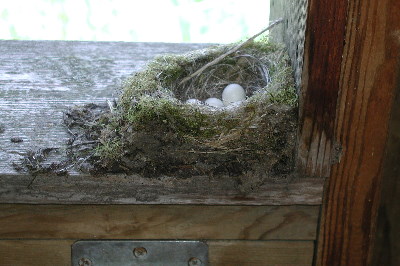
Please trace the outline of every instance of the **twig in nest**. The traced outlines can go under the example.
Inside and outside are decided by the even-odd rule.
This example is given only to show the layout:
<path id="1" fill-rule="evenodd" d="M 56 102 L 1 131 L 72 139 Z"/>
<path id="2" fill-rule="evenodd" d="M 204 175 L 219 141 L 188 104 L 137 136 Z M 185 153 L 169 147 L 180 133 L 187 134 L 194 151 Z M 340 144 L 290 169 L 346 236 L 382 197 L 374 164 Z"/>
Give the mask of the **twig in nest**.
<path id="1" fill-rule="evenodd" d="M 70 146 L 71 148 L 79 146 L 86 145 L 95 144 L 100 142 L 99 140 L 95 140 L 93 141 L 88 141 L 79 143 L 73 144 Z"/>
<path id="2" fill-rule="evenodd" d="M 212 61 L 208 63 L 190 75 L 182 80 L 179 84 L 180 86 L 182 85 L 194 77 L 200 75 L 205 69 L 218 63 L 224 59 L 224 58 L 240 49 L 241 48 L 251 42 L 256 38 L 265 32 L 269 30 L 275 26 L 283 21 L 282 17 L 281 19 L 276 20 L 270 24 L 267 28 L 264 29 L 260 32 L 251 37 L 247 40 L 241 43 L 218 57 Z"/>
<path id="3" fill-rule="evenodd" d="M 81 165 L 85 162 L 91 158 L 95 155 L 95 152 L 93 152 L 86 157 L 76 162 L 70 162 L 67 164 L 63 164 L 65 165 L 55 170 L 55 173 L 58 174 L 68 173 L 69 170 L 73 168 Z M 30 183 L 33 183 L 34 179 L 33 181 Z"/>

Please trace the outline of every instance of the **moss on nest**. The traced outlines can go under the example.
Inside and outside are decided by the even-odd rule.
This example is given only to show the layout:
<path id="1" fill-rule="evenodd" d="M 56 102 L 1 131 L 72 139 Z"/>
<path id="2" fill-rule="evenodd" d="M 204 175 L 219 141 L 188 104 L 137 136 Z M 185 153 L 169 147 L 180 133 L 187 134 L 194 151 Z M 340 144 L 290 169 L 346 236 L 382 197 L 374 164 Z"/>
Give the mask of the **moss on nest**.
<path id="1" fill-rule="evenodd" d="M 294 87 L 293 75 L 283 48 L 277 45 L 262 41 L 248 44 L 235 53 L 226 57 L 219 63 L 209 67 L 199 75 L 186 82 L 181 81 L 202 67 L 236 45 L 222 45 L 181 55 L 163 55 L 150 62 L 146 68 L 127 79 L 115 107 L 95 123 L 101 124 L 98 136 L 99 141 L 96 152 L 94 163 L 107 171 L 122 171 L 133 172 L 148 176 L 168 175 L 186 177 L 198 175 L 230 175 L 236 177 L 240 186 L 246 191 L 251 190 L 266 179 L 278 180 L 287 177 L 293 171 L 293 155 L 297 123 L 297 94 Z M 230 83 L 238 83 L 245 88 L 247 99 L 239 105 L 217 109 L 206 106 L 185 103 L 188 98 L 203 100 L 209 97 L 221 97 L 222 90 Z"/>
<path id="2" fill-rule="evenodd" d="M 25 168 L 33 174 L 53 172 L 59 174 L 67 174 L 71 168 L 91 173 L 118 172 L 134 173 L 149 177 L 169 176 L 187 178 L 201 175 L 216 176 L 228 175 L 237 181 L 238 188 L 245 193 L 256 189 L 266 181 L 285 181 L 293 174 L 294 160 L 294 151 L 297 128 L 297 95 L 288 58 L 283 48 L 277 45 L 262 41 L 248 44 L 214 64 L 209 63 L 237 46 L 233 44 L 216 46 L 182 55 L 163 55 L 150 62 L 144 70 L 133 75 L 125 81 L 119 99 L 113 103 L 109 102 L 109 106 L 92 104 L 72 108 L 64 114 L 64 122 L 71 136 L 66 149 L 67 159 L 58 163 L 48 156 L 59 151 L 50 148 L 29 152 L 21 164 L 15 164 L 16 168 Z M 230 83 L 237 83 L 244 87 L 247 98 L 240 104 L 219 108 L 186 103 L 187 99 L 195 98 L 202 101 L 210 97 L 220 98 L 224 88 Z M 209 66 L 198 75 L 193 74 L 205 66 Z"/>

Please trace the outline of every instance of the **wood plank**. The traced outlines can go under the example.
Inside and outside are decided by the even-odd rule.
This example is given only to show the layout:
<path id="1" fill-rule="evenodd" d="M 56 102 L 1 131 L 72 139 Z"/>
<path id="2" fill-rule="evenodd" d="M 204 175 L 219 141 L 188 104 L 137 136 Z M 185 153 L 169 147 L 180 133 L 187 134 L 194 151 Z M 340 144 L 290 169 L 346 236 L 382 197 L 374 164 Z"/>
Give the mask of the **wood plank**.
<path id="1" fill-rule="evenodd" d="M 381 204 L 380 204 L 378 213 L 377 230 L 377 235 L 374 244 L 374 251 L 372 265 L 400 265 L 400 235 L 400 163 L 400 92 L 400 88 L 397 92 L 397 96 L 393 106 L 387 147 L 383 171 L 382 194 Z"/>
<path id="2" fill-rule="evenodd" d="M 313 253 L 313 241 L 281 241 L 277 242 L 273 241 L 213 241 L 209 243 L 209 253 L 211 265 L 219 265 L 223 266 L 228 265 L 255 266 L 264 265 L 262 266 L 293 265 L 312 265 Z"/>
<path id="3" fill-rule="evenodd" d="M 0 266 L 24 266 L 31 265 L 52 266 L 56 265 L 63 266 L 71 266 L 71 245 L 76 241 L 74 240 L 7 240 L 0 240 Z"/>
<path id="4" fill-rule="evenodd" d="M 152 179 L 121 175 L 107 175 L 96 177 L 79 174 L 64 177 L 47 175 L 35 177 L 28 174 L 16 173 L 12 162 L 19 162 L 27 150 L 47 147 L 58 148 L 62 151 L 69 136 L 62 124 L 63 111 L 74 104 L 101 103 L 117 95 L 119 86 L 125 77 L 144 66 L 147 61 L 158 55 L 164 53 L 179 53 L 207 46 L 206 44 L 119 43 L 107 42 L 17 41 L 0 41 L 0 128 L 0 203 L 15 203 L 112 204 L 238 204 L 263 205 L 320 204 L 322 199 L 322 181 L 308 180 L 295 180 L 289 184 L 266 184 L 258 190 L 244 196 L 238 188 L 238 182 L 230 177 L 200 177 L 184 179 L 164 178 Z M 53 155 L 52 161 L 59 161 L 63 158 L 62 153 Z M 24 141 L 16 143 L 11 141 L 16 136 Z"/>
<path id="5" fill-rule="evenodd" d="M 342 70 L 340 80 L 340 96 L 338 101 L 334 140 L 343 147 L 343 154 L 339 164 L 333 166 L 327 186 L 323 205 L 321 225 L 318 242 L 317 265 L 370 265 L 377 213 L 379 204 L 381 183 L 383 178 L 383 162 L 388 135 L 388 128 L 391 108 L 395 92 L 400 87 L 400 16 L 400 2 L 396 0 L 357 0 L 348 2 L 348 11 L 342 11 L 348 13 L 345 48 L 343 55 Z"/>
<path id="6" fill-rule="evenodd" d="M 143 68 L 147 62 L 157 55 L 168 53 L 182 53 L 195 49 L 206 47 L 210 44 L 179 44 L 155 43 L 100 42 L 54 41 L 18 41 L 0 40 L 0 114 L 3 131 L 0 135 L 0 174 L 16 174 L 11 162 L 19 159 L 21 154 L 30 149 L 41 147 L 63 147 L 68 137 L 68 133 L 62 125 L 63 112 L 75 104 L 96 103 L 105 103 L 106 99 L 112 99 L 117 96 L 121 84 L 126 77 Z M 9 140 L 13 137 L 20 137 L 24 142 L 14 143 Z"/>
<path id="7" fill-rule="evenodd" d="M 280 239 L 303 240 L 315 240 L 319 210 L 318 206 L 224 206 L 203 206 L 137 205 L 24 205 L 11 204 L 13 205 L 0 205 L 0 239 L 99 239 L 103 238 L 114 239 L 237 239 L 260 240 Z"/>
<path id="8" fill-rule="evenodd" d="M 299 140 L 297 166 L 300 172 L 309 177 L 328 177 L 330 169 L 336 155 L 335 150 L 341 146 L 334 141 L 333 135 L 336 112 L 336 105 L 339 89 L 339 83 L 344 42 L 348 0 L 342 0 L 334 1 L 328 0 L 308 0 L 308 14 L 305 41 L 304 54 L 304 65 L 303 70 L 300 103 Z"/>
<path id="9" fill-rule="evenodd" d="M 206 241 L 209 245 L 209 253 L 210 265 L 239 265 L 244 266 L 259 265 L 263 265 L 267 266 L 272 265 L 311 265 L 313 248 L 313 241 Z M 0 245 L 0 266 L 14 266 L 37 265 L 46 266 L 63 265 L 67 266 L 71 265 L 71 256 L 70 247 L 76 240 L 1 240 Z"/>
<path id="10" fill-rule="evenodd" d="M 237 182 L 231 177 L 216 177 L 201 176 L 184 179 L 180 178 L 166 177 L 158 179 L 154 178 L 145 178 L 138 176 L 114 175 L 92 176 L 88 175 L 54 176 L 43 175 L 34 177 L 27 175 L 2 175 L 0 179 L 0 203 L 77 204 L 214 204 L 223 205 L 227 204 L 246 205 L 292 205 L 297 204 L 316 205 L 321 204 L 322 196 L 323 180 L 313 179 L 297 179 L 287 183 L 267 183 L 255 191 L 244 195 L 237 189 Z"/>

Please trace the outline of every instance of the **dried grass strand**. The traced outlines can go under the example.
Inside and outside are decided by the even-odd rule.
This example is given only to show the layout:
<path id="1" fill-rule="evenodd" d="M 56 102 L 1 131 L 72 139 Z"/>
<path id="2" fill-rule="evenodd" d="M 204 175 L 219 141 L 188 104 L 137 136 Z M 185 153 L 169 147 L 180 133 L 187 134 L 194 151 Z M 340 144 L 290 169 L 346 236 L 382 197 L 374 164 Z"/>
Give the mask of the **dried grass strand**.
<path id="1" fill-rule="evenodd" d="M 213 65 L 217 64 L 221 61 L 226 57 L 233 53 L 234 53 L 244 46 L 251 42 L 256 38 L 265 32 L 269 30 L 275 26 L 283 21 L 283 20 L 284 19 L 280 18 L 271 23 L 269 26 L 258 33 L 254 35 L 245 41 L 236 46 L 205 65 L 187 77 L 186 77 L 179 83 L 179 87 L 194 77 L 198 76 L 199 75 L 206 69 Z"/>

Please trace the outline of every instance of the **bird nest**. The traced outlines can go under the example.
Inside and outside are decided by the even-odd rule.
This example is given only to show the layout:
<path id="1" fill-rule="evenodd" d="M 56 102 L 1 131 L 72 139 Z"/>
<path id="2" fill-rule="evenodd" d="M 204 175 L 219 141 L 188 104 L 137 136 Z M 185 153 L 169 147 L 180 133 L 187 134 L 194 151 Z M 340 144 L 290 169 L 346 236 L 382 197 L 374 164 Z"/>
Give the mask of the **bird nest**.
<path id="1" fill-rule="evenodd" d="M 291 175 L 294 165 L 294 150 L 297 126 L 297 95 L 294 87 L 293 74 L 289 64 L 287 55 L 282 47 L 265 41 L 254 41 L 242 46 L 238 50 L 236 45 L 221 45 L 180 55 L 165 55 L 155 58 L 143 71 L 136 73 L 125 81 L 119 99 L 105 108 L 94 105 L 76 108 L 67 113 L 66 124 L 71 129 L 78 126 L 85 129 L 86 142 L 92 144 L 95 152 L 88 152 L 84 149 L 93 169 L 101 169 L 105 171 L 122 171 L 150 177 L 158 177 L 163 175 L 187 178 L 200 175 L 228 175 L 236 178 L 244 190 L 252 189 L 266 180 L 282 180 Z M 246 97 L 244 101 L 219 108 L 206 105 L 201 102 L 210 97 L 221 98 L 222 92 L 227 85 L 233 83 L 239 84 L 245 89 Z M 71 153 L 76 155 L 81 146 L 71 141 Z M 188 103 L 187 99 L 197 99 L 198 103 Z"/>

